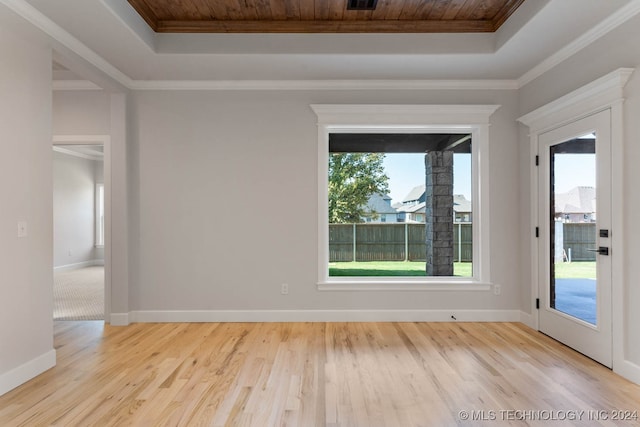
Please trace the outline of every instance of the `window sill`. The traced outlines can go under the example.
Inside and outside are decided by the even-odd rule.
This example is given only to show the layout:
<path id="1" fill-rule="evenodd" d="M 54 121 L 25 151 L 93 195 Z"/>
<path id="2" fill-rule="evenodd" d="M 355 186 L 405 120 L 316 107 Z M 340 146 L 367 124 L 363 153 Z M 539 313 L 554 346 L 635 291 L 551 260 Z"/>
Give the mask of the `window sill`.
<path id="1" fill-rule="evenodd" d="M 412 280 L 411 278 L 375 278 L 360 277 L 358 278 L 349 278 L 331 279 L 319 282 L 316 287 L 320 291 L 487 291 L 491 290 L 491 283 L 486 283 L 468 279 L 459 280 L 455 279 L 450 280 L 426 281 L 423 279 Z"/>

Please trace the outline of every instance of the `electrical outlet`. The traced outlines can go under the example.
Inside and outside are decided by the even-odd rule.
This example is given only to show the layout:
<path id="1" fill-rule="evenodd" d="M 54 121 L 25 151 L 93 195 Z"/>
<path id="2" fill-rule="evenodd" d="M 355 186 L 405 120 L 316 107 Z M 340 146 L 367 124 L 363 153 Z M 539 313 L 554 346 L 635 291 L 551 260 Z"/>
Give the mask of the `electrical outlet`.
<path id="1" fill-rule="evenodd" d="M 496 296 L 501 294 L 501 285 L 497 284 L 495 285 L 494 286 L 494 295 L 496 295 Z"/>
<path id="2" fill-rule="evenodd" d="M 20 239 L 21 238 L 27 237 L 27 222 L 25 221 L 19 221 L 17 225 L 17 235 Z"/>
<path id="3" fill-rule="evenodd" d="M 287 295 L 289 292 L 289 288 L 288 284 L 284 283 L 281 286 L 281 294 L 283 295 Z"/>

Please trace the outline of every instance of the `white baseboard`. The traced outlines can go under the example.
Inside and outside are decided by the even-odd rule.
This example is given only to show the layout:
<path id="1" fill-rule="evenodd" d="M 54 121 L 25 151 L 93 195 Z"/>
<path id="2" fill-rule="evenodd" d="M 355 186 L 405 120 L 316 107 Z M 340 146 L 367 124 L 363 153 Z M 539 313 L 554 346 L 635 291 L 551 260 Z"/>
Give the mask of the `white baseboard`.
<path id="1" fill-rule="evenodd" d="M 640 366 L 634 363 L 624 359 L 621 363 L 617 363 L 614 361 L 613 371 L 619 375 L 637 384 L 640 384 Z"/>
<path id="2" fill-rule="evenodd" d="M 130 317 L 129 313 L 111 313 L 109 323 L 113 326 L 127 326 L 130 324 L 129 317 Z"/>
<path id="3" fill-rule="evenodd" d="M 520 314 L 520 322 L 533 329 L 537 330 L 537 329 L 534 316 L 531 314 L 526 313 L 521 311 Z"/>
<path id="4" fill-rule="evenodd" d="M 374 322 L 403 321 L 412 322 L 416 321 L 427 322 L 461 321 L 476 322 L 519 322 L 521 318 L 521 312 L 517 310 L 201 310 L 167 311 L 131 311 L 129 321 L 142 323 L 151 322 L 348 322 Z"/>
<path id="5" fill-rule="evenodd" d="M 65 271 L 78 269 L 87 267 L 92 266 L 100 265 L 104 265 L 104 259 L 95 259 L 93 260 L 85 261 L 78 263 L 71 264 L 59 266 L 54 267 L 54 271 Z"/>
<path id="6" fill-rule="evenodd" d="M 53 349 L 10 371 L 0 375 L 0 396 L 28 381 L 56 365 L 56 351 Z"/>

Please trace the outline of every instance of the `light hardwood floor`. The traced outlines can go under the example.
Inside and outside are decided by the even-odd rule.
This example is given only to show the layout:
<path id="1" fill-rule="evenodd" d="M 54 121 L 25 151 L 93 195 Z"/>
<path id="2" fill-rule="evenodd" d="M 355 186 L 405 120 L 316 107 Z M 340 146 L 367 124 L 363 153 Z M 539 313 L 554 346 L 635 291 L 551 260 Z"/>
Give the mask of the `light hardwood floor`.
<path id="1" fill-rule="evenodd" d="M 158 425 L 175 426 L 337 426 L 570 425 L 640 425 L 638 420 L 612 421 L 614 410 L 640 411 L 640 387 L 625 380 L 600 365 L 545 336 L 517 323 L 264 323 L 136 324 L 126 327 L 113 327 L 97 322 L 55 322 L 55 344 L 58 360 L 57 366 L 0 398 L 0 426 L 154 426 Z M 578 418 L 570 422 L 531 421 L 534 417 Z M 475 419 L 463 421 L 466 414 Z"/>

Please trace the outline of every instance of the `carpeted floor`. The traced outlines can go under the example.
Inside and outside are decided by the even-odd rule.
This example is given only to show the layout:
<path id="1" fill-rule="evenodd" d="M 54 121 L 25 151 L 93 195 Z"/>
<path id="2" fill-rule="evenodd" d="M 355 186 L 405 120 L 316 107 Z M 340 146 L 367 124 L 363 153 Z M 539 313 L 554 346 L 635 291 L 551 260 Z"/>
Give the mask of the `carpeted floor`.
<path id="1" fill-rule="evenodd" d="M 104 320 L 104 266 L 92 266 L 79 269 L 56 272 L 54 274 L 54 320 Z"/>

